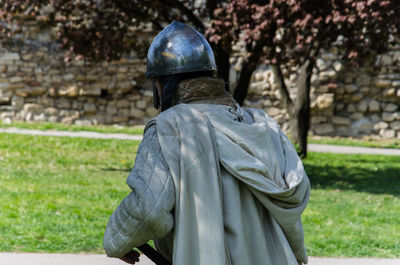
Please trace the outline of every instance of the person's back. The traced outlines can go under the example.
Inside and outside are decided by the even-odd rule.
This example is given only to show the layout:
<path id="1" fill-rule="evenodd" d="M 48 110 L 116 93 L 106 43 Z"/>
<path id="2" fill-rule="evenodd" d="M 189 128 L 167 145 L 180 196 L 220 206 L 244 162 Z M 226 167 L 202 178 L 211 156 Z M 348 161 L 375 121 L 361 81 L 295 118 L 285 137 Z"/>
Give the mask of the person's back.
<path id="1" fill-rule="evenodd" d="M 207 73 L 190 74 L 184 78 L 180 75 L 161 79 L 158 91 L 164 110 L 146 126 L 143 143 L 139 149 L 134 168 L 127 181 L 135 195 L 125 199 L 110 219 L 105 235 L 104 244 L 107 255 L 121 257 L 131 248 L 144 243 L 150 239 L 155 239 L 157 249 L 175 265 L 228 264 L 294 264 L 307 262 L 301 222 L 301 214 L 307 204 L 309 193 L 309 183 L 301 162 L 293 147 L 274 121 L 263 110 L 240 108 L 225 89 L 224 81 Z M 168 103 L 163 96 L 171 93 L 167 87 L 176 82 Z"/>

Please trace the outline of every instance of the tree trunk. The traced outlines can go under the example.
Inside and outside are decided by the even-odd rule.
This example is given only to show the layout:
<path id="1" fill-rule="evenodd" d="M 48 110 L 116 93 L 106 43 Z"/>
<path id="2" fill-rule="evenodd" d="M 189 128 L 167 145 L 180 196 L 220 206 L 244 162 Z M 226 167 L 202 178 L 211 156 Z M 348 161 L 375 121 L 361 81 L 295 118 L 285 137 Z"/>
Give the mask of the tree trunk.
<path id="1" fill-rule="evenodd" d="M 245 99 L 247 95 L 248 90 L 252 74 L 255 70 L 257 66 L 257 62 L 248 60 L 250 61 L 248 61 L 243 63 L 238 82 L 237 83 L 233 96 L 239 105 L 243 105 Z"/>
<path id="2" fill-rule="evenodd" d="M 291 132 L 292 140 L 298 145 L 299 151 L 299 156 L 304 159 L 307 155 L 307 139 L 308 133 L 310 126 L 310 91 L 312 70 L 314 66 L 314 62 L 313 59 L 307 59 L 300 69 L 297 81 L 297 97 L 295 101 L 293 110 L 291 114 Z"/>
<path id="3" fill-rule="evenodd" d="M 218 67 L 218 76 L 223 78 L 225 82 L 225 87 L 229 92 L 229 77 L 230 65 L 229 61 L 230 55 L 222 46 L 223 45 L 219 43 L 219 44 L 214 46 L 215 55 L 216 63 Z"/>
<path id="4" fill-rule="evenodd" d="M 284 81 L 284 77 L 281 70 L 280 65 L 271 65 L 272 71 L 274 75 L 277 88 L 280 92 L 281 96 L 281 102 L 286 109 L 289 115 L 290 129 L 291 141 L 297 146 L 300 157 L 305 158 L 307 155 L 307 137 L 309 129 L 310 117 L 310 83 L 314 62 L 309 59 L 300 67 L 299 74 L 297 81 L 297 97 L 294 103 L 290 96 L 288 90 Z"/>

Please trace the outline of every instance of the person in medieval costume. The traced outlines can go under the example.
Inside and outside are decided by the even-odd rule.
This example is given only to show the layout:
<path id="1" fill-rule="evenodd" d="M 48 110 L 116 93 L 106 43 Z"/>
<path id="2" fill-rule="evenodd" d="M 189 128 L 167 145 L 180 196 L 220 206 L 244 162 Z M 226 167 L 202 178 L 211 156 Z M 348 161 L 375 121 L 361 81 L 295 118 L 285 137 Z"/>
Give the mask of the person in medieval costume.
<path id="1" fill-rule="evenodd" d="M 108 256 L 120 258 L 132 264 L 136 261 L 128 254 L 133 249 L 153 239 L 157 250 L 175 265 L 293 265 L 308 263 L 301 217 L 309 199 L 310 185 L 302 164 L 293 146 L 274 120 L 262 110 L 239 107 L 225 87 L 224 80 L 216 77 L 216 64 L 210 45 L 202 35 L 191 27 L 179 22 L 173 22 L 158 34 L 148 51 L 146 76 L 154 80 L 154 100 L 156 108 L 161 107 L 161 113 L 147 124 L 142 142 L 139 147 L 133 169 L 126 180 L 132 191 L 120 204 L 110 218 L 104 236 L 104 248 Z"/>

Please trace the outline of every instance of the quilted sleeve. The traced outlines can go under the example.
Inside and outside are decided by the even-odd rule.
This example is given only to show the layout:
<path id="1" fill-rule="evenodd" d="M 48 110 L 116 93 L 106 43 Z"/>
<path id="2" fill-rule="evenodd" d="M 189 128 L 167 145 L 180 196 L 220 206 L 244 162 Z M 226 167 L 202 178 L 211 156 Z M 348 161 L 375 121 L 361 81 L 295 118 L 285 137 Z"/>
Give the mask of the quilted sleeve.
<path id="1" fill-rule="evenodd" d="M 146 129 L 143 140 L 139 147 L 134 166 L 127 179 L 127 183 L 132 190 L 128 197 L 124 198 L 118 207 L 111 216 L 108 222 L 104 235 L 103 246 L 108 257 L 122 257 L 133 248 L 141 245 L 152 239 L 164 238 L 173 228 L 174 222 L 171 212 L 175 203 L 175 190 L 173 180 L 167 165 L 163 157 L 157 137 L 156 126 L 151 126 Z"/>

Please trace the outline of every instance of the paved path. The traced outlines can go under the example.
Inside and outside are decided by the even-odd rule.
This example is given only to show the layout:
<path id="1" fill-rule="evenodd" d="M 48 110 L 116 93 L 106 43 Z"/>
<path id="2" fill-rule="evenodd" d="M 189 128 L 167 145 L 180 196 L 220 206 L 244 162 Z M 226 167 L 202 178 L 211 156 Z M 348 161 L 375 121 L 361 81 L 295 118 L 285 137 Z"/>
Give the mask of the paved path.
<path id="1" fill-rule="evenodd" d="M 27 135 L 51 136 L 62 137 L 79 137 L 88 138 L 109 139 L 132 140 L 142 140 L 142 135 L 135 135 L 115 133 L 103 133 L 93 132 L 81 131 L 77 132 L 67 131 L 47 130 L 45 131 L 41 130 L 23 129 L 10 127 L 8 128 L 0 128 L 0 133 L 20 134 Z"/>
<path id="2" fill-rule="evenodd" d="M 352 154 L 376 154 L 385 155 L 400 156 L 400 149 L 380 148 L 371 148 L 363 147 L 345 146 L 334 145 L 316 144 L 308 144 L 308 150 L 314 152 L 326 152 L 331 153 Z"/>
<path id="3" fill-rule="evenodd" d="M 66 137 L 82 137 L 87 138 L 110 139 L 133 140 L 142 140 L 142 135 L 135 135 L 115 133 L 107 133 L 89 132 L 81 131 L 77 132 L 49 130 L 45 131 L 39 130 L 22 129 L 11 127 L 7 128 L 0 128 L 0 133 L 22 134 L 29 135 L 49 136 Z M 322 144 L 308 144 L 308 150 L 314 152 L 344 153 L 351 154 L 374 154 L 389 155 L 400 156 L 400 149 L 378 148 L 355 147 L 349 146 L 326 145 Z"/>
<path id="4" fill-rule="evenodd" d="M 116 259 L 108 258 L 104 255 L 70 254 L 49 254 L 27 253 L 0 253 L 0 265 L 121 265 L 128 264 Z M 311 257 L 308 264 L 311 265 L 400 265 L 400 259 L 388 259 L 366 258 L 315 258 Z M 137 265 L 155 265 L 145 257 L 145 256 L 141 256 L 140 261 Z"/>

